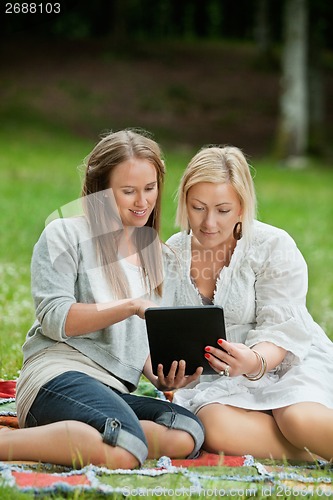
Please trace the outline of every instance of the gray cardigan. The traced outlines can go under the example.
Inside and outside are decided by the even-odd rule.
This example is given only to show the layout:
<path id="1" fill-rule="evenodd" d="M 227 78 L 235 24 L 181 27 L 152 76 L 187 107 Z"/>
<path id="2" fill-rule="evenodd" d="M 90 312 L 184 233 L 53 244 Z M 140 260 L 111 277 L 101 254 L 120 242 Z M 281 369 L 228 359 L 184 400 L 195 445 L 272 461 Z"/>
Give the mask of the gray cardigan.
<path id="1" fill-rule="evenodd" d="M 104 329 L 87 334 L 73 337 L 66 336 L 64 328 L 69 308 L 76 302 L 86 303 L 105 302 L 114 299 L 111 288 L 107 283 L 97 259 L 94 243 L 90 233 L 88 224 L 84 216 L 75 218 L 57 219 L 50 223 L 44 230 L 34 249 L 32 261 L 32 292 L 36 313 L 36 320 L 28 333 L 23 348 L 24 360 L 57 342 L 65 342 L 87 356 L 115 376 L 125 382 L 130 390 L 135 390 L 149 352 L 144 319 L 134 316 Z M 150 299 L 159 304 L 159 299 L 155 296 Z"/>

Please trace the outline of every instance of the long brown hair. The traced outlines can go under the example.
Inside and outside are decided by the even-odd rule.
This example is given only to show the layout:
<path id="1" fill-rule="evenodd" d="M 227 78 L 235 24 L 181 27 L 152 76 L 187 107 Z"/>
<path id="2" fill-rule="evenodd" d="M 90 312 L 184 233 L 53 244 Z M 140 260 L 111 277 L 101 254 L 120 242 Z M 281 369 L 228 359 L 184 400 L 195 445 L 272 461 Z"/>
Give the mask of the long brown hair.
<path id="1" fill-rule="evenodd" d="M 119 298 L 129 298 L 129 285 L 118 261 L 118 241 L 123 227 L 117 210 L 112 209 L 112 203 L 107 199 L 109 186 L 111 172 L 119 164 L 134 158 L 147 160 L 154 165 L 157 173 L 157 184 L 158 194 L 155 206 L 144 228 L 136 228 L 133 233 L 133 238 L 140 260 L 145 281 L 146 291 L 150 294 L 154 289 L 160 296 L 162 291 L 163 269 L 161 250 L 161 243 L 159 237 L 160 223 L 161 197 L 165 171 L 161 150 L 158 144 L 144 132 L 131 129 L 126 129 L 121 131 L 109 133 L 96 145 L 86 160 L 85 176 L 82 191 L 84 209 L 96 244 L 97 254 L 115 296 Z"/>

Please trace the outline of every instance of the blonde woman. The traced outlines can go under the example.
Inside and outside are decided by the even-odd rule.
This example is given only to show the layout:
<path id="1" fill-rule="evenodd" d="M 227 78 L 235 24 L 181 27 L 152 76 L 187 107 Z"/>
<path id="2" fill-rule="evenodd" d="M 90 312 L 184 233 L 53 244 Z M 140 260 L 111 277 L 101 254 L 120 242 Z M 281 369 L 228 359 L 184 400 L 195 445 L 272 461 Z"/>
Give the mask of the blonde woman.
<path id="1" fill-rule="evenodd" d="M 160 200 L 164 174 L 164 167 L 159 146 L 150 138 L 131 129 L 108 134 L 95 147 L 87 159 L 82 197 L 85 216 L 53 220 L 47 225 L 34 249 L 32 264 L 32 290 L 36 312 L 36 321 L 28 333 L 23 349 L 24 363 L 17 384 L 17 411 L 21 430 L 1 433 L 0 459 L 33 460 L 80 466 L 90 463 L 116 468 L 132 468 L 142 464 L 146 457 L 155 458 L 165 454 L 171 457 L 195 456 L 203 443 L 202 423 L 191 412 L 166 401 L 132 395 L 143 372 L 159 388 L 180 387 L 190 381 L 181 369 L 176 376 L 174 367 L 166 377 L 160 372 L 154 376 L 151 367 L 144 318 L 145 309 L 160 302 L 163 276 L 163 258 L 158 234 L 160 218 Z M 169 265 L 166 254 L 164 264 Z"/>
<path id="2" fill-rule="evenodd" d="M 182 230 L 167 242 L 176 253 L 181 267 L 179 279 L 173 281 L 176 291 L 175 301 L 180 305 L 216 304 L 223 307 L 226 323 L 227 341 L 219 340 L 216 345 L 207 345 L 204 355 L 216 372 L 216 376 L 202 376 L 192 387 L 176 390 L 174 401 L 197 414 L 204 425 L 206 434 L 204 448 L 208 451 L 236 455 L 250 454 L 256 457 L 264 457 L 311 460 L 316 456 L 329 460 L 333 457 L 333 344 L 306 309 L 307 279 L 306 264 L 294 241 L 285 231 L 256 220 L 256 196 L 249 166 L 241 150 L 235 147 L 205 147 L 195 155 L 185 170 L 179 188 L 177 221 Z"/>

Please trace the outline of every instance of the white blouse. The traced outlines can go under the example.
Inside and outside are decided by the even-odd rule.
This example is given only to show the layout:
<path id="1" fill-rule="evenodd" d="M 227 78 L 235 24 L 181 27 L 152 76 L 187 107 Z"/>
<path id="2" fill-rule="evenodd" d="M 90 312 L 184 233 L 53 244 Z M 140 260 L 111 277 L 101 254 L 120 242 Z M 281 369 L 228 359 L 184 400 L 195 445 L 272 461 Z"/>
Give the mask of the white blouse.
<path id="1" fill-rule="evenodd" d="M 229 266 L 222 269 L 216 284 L 213 303 L 223 307 L 228 341 L 242 343 L 250 347 L 260 342 L 270 342 L 287 350 L 287 355 L 281 364 L 258 381 L 251 381 L 242 376 L 228 378 L 212 375 L 204 375 L 190 388 L 179 389 L 175 394 L 174 402 L 196 413 L 202 406 L 215 402 L 248 409 L 269 410 L 300 402 L 318 402 L 333 409 L 333 344 L 319 325 L 314 322 L 306 307 L 307 281 L 307 266 L 293 239 L 284 231 L 255 220 L 252 234 L 248 241 L 244 238 L 238 241 Z M 166 286 L 169 298 L 172 291 L 176 305 L 202 305 L 202 299 L 190 277 L 191 249 L 191 236 L 184 232 L 173 235 L 167 242 L 177 255 L 172 272 L 168 273 Z"/>

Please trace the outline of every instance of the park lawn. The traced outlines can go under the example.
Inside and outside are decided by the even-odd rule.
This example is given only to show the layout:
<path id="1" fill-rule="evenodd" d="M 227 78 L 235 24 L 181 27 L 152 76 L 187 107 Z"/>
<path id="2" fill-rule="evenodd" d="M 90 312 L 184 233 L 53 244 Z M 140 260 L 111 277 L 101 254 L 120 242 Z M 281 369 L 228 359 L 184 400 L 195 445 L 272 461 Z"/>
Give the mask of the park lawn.
<path id="1" fill-rule="evenodd" d="M 33 320 L 33 310 L 30 292 L 30 262 L 33 246 L 43 229 L 47 217 L 54 211 L 79 196 L 83 169 L 83 160 L 97 141 L 79 138 L 51 125 L 43 127 L 34 122 L 18 131 L 17 126 L 9 121 L 0 132 L 0 141 L 4 145 L 0 160 L 0 200 L 1 222 L 0 271 L 0 311 L 2 319 L 0 341 L 1 367 L 0 378 L 15 378 L 21 365 L 21 347 L 27 331 Z M 333 231 L 332 212 L 333 168 L 318 162 L 311 162 L 306 169 L 292 170 L 281 167 L 269 159 L 251 159 L 258 198 L 259 219 L 285 229 L 294 237 L 308 264 L 309 279 L 308 309 L 333 340 Z M 162 218 L 162 237 L 165 241 L 177 229 L 174 224 L 176 207 L 175 194 L 183 170 L 194 151 L 167 150 L 165 154 L 167 173 L 164 192 Z"/>
<path id="2" fill-rule="evenodd" d="M 79 196 L 82 173 L 82 161 L 97 141 L 78 138 L 50 125 L 42 127 L 37 122 L 18 130 L 17 125 L 8 121 L 0 131 L 0 141 L 3 145 L 0 161 L 0 202 L 1 218 L 0 275 L 0 314 L 1 318 L 0 345 L 0 378 L 10 379 L 17 377 L 22 362 L 21 349 L 26 333 L 34 318 L 30 289 L 30 259 L 34 243 L 38 238 L 50 213 Z M 333 340 L 333 290 L 332 263 L 333 233 L 331 212 L 332 201 L 333 169 L 318 163 L 311 163 L 306 170 L 288 170 L 278 166 L 270 159 L 252 160 L 255 171 L 255 181 L 259 202 L 259 219 L 284 228 L 295 238 L 309 265 L 310 292 L 308 298 L 308 307 L 315 318 L 326 330 Z M 167 176 L 163 203 L 162 236 L 165 240 L 176 230 L 174 223 L 176 205 L 175 198 L 176 189 L 184 167 L 194 151 L 167 150 L 165 154 L 167 167 Z M 100 498 L 94 494 L 78 492 L 65 494 L 67 499 Z M 0 498 L 13 498 L 13 490 L 0 487 Z M 168 488 L 177 488 L 177 478 L 170 476 Z M 16 493 L 14 498 L 34 498 L 33 494 Z M 65 498 L 61 495 L 54 494 L 52 498 Z M 46 494 L 40 498 L 51 498 Z"/>

